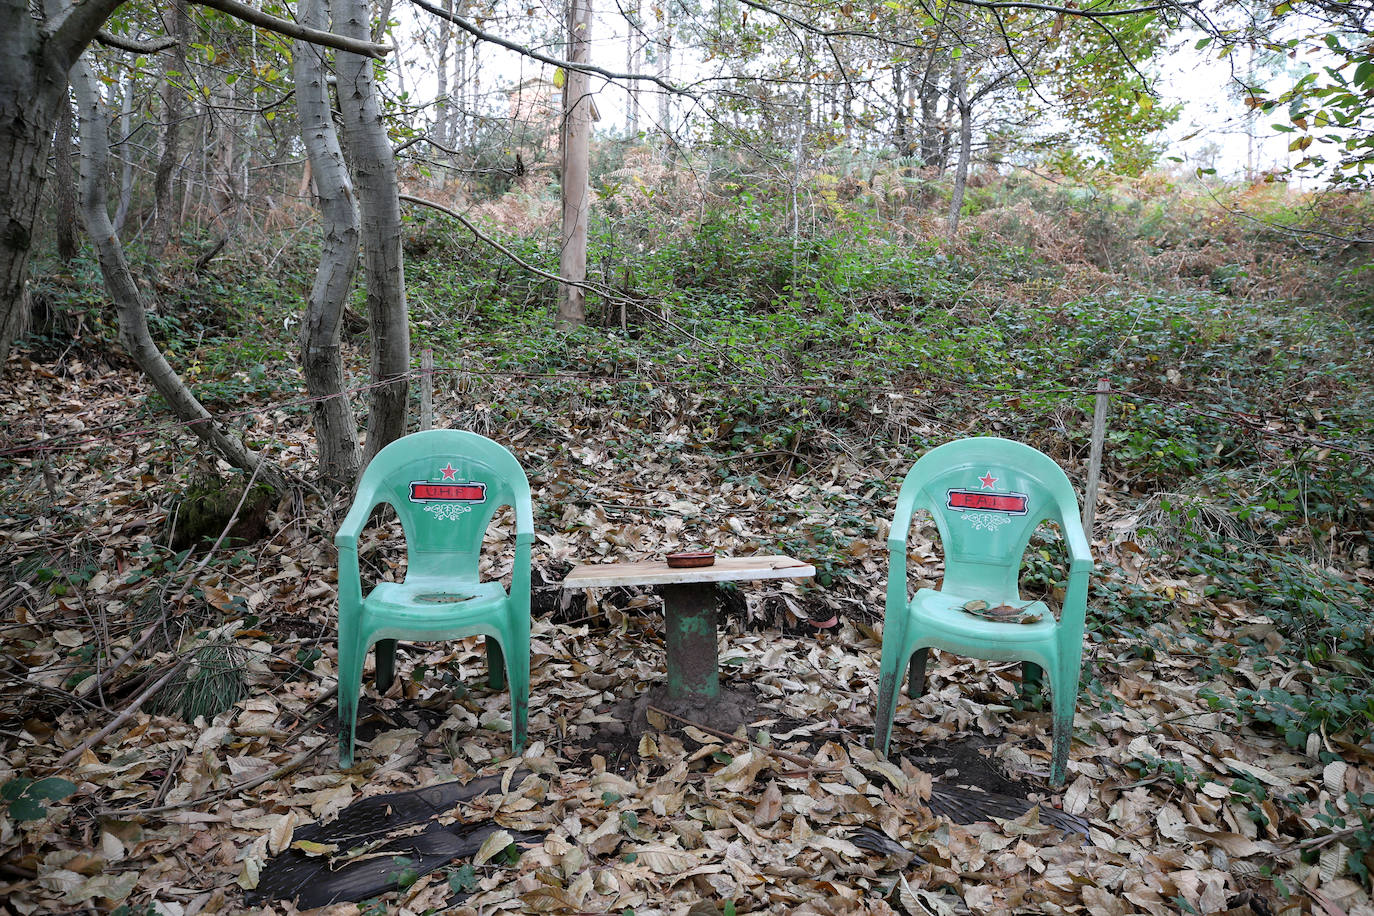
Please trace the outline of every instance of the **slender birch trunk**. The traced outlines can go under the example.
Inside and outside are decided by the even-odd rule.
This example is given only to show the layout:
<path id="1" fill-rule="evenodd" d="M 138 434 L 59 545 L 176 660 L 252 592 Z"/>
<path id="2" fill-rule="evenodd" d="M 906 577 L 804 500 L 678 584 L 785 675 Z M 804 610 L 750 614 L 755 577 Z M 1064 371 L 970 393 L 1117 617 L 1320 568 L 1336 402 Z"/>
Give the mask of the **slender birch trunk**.
<path id="1" fill-rule="evenodd" d="M 345 384 L 341 350 L 342 316 L 355 277 L 359 240 L 359 223 L 355 197 L 334 126 L 327 82 L 324 49 L 298 40 L 293 50 L 293 75 L 301 130 L 308 157 L 308 170 L 313 174 L 323 222 L 320 260 L 302 324 L 300 361 L 308 392 L 314 399 L 311 412 L 319 446 L 321 478 L 342 486 L 353 486 L 360 466 L 357 424 L 347 396 L 342 394 Z M 328 29 L 324 0 L 301 0 L 296 11 L 303 25 L 322 30 Z"/>
<path id="2" fill-rule="evenodd" d="M 410 345 L 402 250 L 402 228 L 396 167 L 393 152 L 383 121 L 370 58 L 355 53 L 341 52 L 336 57 L 339 103 L 358 198 L 363 244 L 367 307 L 371 336 L 371 378 L 377 387 L 372 388 L 363 465 L 367 464 L 380 449 L 405 433 Z M 338 0 L 333 12 L 336 33 L 366 41 L 371 37 L 368 0 Z"/>
<path id="3" fill-rule="evenodd" d="M 431 129 L 431 136 L 441 144 L 450 145 L 449 129 L 450 125 L 449 109 L 451 104 L 449 96 L 449 55 L 452 38 L 452 24 L 446 19 L 441 19 L 438 24 L 439 34 L 436 66 L 437 86 L 437 95 L 435 121 Z M 452 13 L 453 0 L 444 0 L 443 8 L 446 13 Z"/>
<path id="4" fill-rule="evenodd" d="M 643 25 L 642 0 L 632 0 L 632 4 L 627 11 L 626 73 L 640 73 L 642 51 L 642 31 Z M 629 80 L 627 84 L 627 133 L 631 136 L 638 135 L 640 128 L 640 88 L 638 80 Z"/>
<path id="5" fill-rule="evenodd" d="M 562 221 L 560 255 L 560 276 L 565 282 L 561 284 L 556 325 L 564 329 L 585 324 L 585 297 L 583 288 L 572 284 L 585 282 L 586 275 L 587 233 L 589 202 L 589 138 L 591 119 L 590 79 L 583 70 L 567 70 L 563 90 L 563 106 L 561 160 Z M 567 0 L 567 59 L 575 64 L 589 61 L 591 14 L 591 0 Z"/>
<path id="6" fill-rule="evenodd" d="M 149 249 L 155 261 L 160 258 L 170 241 L 173 209 L 173 175 L 179 161 L 181 128 L 185 107 L 185 93 L 178 81 L 185 80 L 187 71 L 186 46 L 189 39 L 189 19 L 184 4 L 174 1 L 171 5 L 171 33 L 177 44 L 170 52 L 170 60 L 164 58 L 161 88 L 162 128 L 159 140 L 159 152 L 154 181 L 154 206 L 149 244 Z M 167 71 L 175 71 L 175 77 Z"/>
<path id="7" fill-rule="evenodd" d="M 60 260 L 65 264 L 70 264 L 79 251 L 77 235 L 79 228 L 77 208 L 76 180 L 72 157 L 72 127 L 73 117 L 69 104 L 58 116 L 58 126 L 54 149 L 55 168 L 54 179 L 54 188 L 56 204 L 56 243 Z"/>
<path id="8" fill-rule="evenodd" d="M 453 99 L 450 109 L 450 123 L 448 131 L 451 146 L 457 150 L 467 142 L 466 114 L 469 108 L 467 97 L 468 92 L 467 79 L 467 52 L 469 40 L 465 34 L 459 33 L 454 36 L 454 61 L 451 94 Z M 465 18 L 469 14 L 467 0 L 458 0 L 456 6 L 457 14 Z"/>
<path id="9" fill-rule="evenodd" d="M 971 155 L 972 131 L 971 105 L 968 97 L 966 73 L 962 57 L 954 59 L 952 67 L 952 93 L 958 104 L 959 120 L 959 146 L 953 191 L 948 221 L 948 231 L 951 238 L 956 235 L 968 176 Z"/>
<path id="10" fill-rule="evenodd" d="M 113 222 L 116 234 L 122 231 L 132 202 L 134 182 L 133 163 L 126 144 L 121 158 L 119 198 Z M 132 132 L 133 99 L 134 87 L 132 66 L 125 70 L 120 82 L 120 108 L 119 127 L 121 139 L 127 144 Z"/>
<path id="11" fill-rule="evenodd" d="M 106 289 L 117 311 L 120 343 L 182 422 L 219 456 L 240 470 L 257 471 L 259 478 L 275 487 L 283 488 L 286 480 L 276 467 L 226 433 L 186 386 L 154 343 L 146 321 L 145 308 L 107 210 L 108 137 L 106 120 L 93 71 L 84 58 L 72 67 L 70 76 L 78 107 L 81 143 L 80 169 L 82 205 L 88 232 L 96 248 Z"/>
<path id="12" fill-rule="evenodd" d="M 658 48 L 658 77 L 665 82 L 672 82 L 672 24 L 670 12 L 659 9 Z M 665 136 L 669 133 L 672 110 L 672 95 L 659 86 L 659 109 L 658 116 L 660 132 Z"/>

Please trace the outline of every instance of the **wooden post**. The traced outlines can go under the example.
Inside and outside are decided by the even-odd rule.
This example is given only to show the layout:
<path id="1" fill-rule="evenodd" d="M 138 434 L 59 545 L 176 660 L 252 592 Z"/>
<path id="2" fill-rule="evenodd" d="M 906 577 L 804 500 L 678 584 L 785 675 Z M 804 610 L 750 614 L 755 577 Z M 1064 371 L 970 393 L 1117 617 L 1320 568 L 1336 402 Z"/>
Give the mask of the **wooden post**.
<path id="1" fill-rule="evenodd" d="M 1084 533 L 1090 545 L 1092 540 L 1102 453 L 1105 438 L 1106 420 L 1109 407 L 1110 382 L 1104 378 L 1099 380 L 1096 391 L 1091 444 L 1090 461 L 1082 514 L 1082 522 Z"/>
<path id="2" fill-rule="evenodd" d="M 433 376 L 434 366 L 432 349 L 426 347 L 422 352 L 420 423 L 421 430 L 430 430 L 433 426 Z"/>

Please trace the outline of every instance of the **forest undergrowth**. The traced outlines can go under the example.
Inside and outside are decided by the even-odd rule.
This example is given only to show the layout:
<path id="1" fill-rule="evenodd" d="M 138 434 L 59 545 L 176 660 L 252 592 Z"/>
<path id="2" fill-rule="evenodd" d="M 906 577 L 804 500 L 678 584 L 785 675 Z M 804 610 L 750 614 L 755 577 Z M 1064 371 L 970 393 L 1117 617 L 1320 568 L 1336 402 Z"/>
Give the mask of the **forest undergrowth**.
<path id="1" fill-rule="evenodd" d="M 264 504 L 253 531 L 210 532 L 174 549 L 186 490 L 219 479 L 235 503 L 245 483 L 200 452 L 118 353 L 92 264 L 45 273 L 35 288 L 52 319 L 4 375 L 0 628 L 6 651 L 0 723 L 0 892 L 15 911 L 235 912 L 298 827 L 331 817 L 360 797 L 497 773 L 510 784 L 460 817 L 541 835 L 431 870 L 398 859 L 391 891 L 354 911 L 801 912 L 1374 913 L 1374 576 L 1369 555 L 1374 498 L 1370 272 L 1355 250 L 1268 227 L 1302 213 L 1302 201 L 1273 189 L 1072 188 L 1009 179 L 971 189 L 965 233 L 954 243 L 922 231 L 923 182 L 814 178 L 801 234 L 794 202 L 742 180 L 710 186 L 733 206 L 683 207 L 682 176 L 658 176 L 652 187 L 609 173 L 593 226 L 598 322 L 569 334 L 548 327 L 555 290 L 429 213 L 415 213 L 406 238 L 414 346 L 434 349 L 436 423 L 479 431 L 509 446 L 526 466 L 535 494 L 535 610 L 529 751 L 510 759 L 508 695 L 487 689 L 480 641 L 402 646 L 397 685 L 367 705 L 359 765 L 339 772 L 333 746 L 335 529 L 348 501 L 313 486 L 315 453 L 292 339 L 314 247 L 303 233 L 159 286 L 158 334 L 199 396 L 303 485 Z M 1016 667 L 940 655 L 925 697 L 900 701 L 889 759 L 870 751 L 887 563 L 884 543 L 902 475 L 929 446 L 973 434 L 1019 438 L 1055 457 L 1082 493 L 1097 379 L 1112 385 L 1081 691 L 1067 788 L 1048 786 L 1049 704 L 1019 700 Z M 655 595 L 625 589 L 569 597 L 555 586 L 574 562 L 645 559 L 696 546 L 726 554 L 787 553 L 816 565 L 814 582 L 747 586 L 725 593 L 724 682 L 758 694 L 761 730 L 751 746 L 676 723 L 628 740 L 614 709 L 663 677 L 662 618 Z M 939 786 L 989 788 L 1040 804 L 1024 816 L 963 824 L 931 810 Z M 1054 600 L 1066 576 L 1058 536 L 1045 529 L 1026 551 L 1022 589 Z M 381 522 L 361 542 L 371 582 L 405 575 L 398 527 Z M 548 237 L 489 208 L 487 226 L 529 261 L 557 262 Z M 910 586 L 939 584 L 941 552 L 933 525 L 915 525 Z M 509 521 L 497 517 L 483 569 L 510 575 Z M 366 327 L 350 326 L 350 385 L 366 385 Z M 526 187 L 502 205 L 535 223 L 548 195 Z M 1082 819 L 1084 833 L 1063 832 L 1039 814 L 1053 808 Z M 957 746 L 994 775 L 974 776 L 942 754 Z M 337 863 L 359 853 L 294 847 Z"/>

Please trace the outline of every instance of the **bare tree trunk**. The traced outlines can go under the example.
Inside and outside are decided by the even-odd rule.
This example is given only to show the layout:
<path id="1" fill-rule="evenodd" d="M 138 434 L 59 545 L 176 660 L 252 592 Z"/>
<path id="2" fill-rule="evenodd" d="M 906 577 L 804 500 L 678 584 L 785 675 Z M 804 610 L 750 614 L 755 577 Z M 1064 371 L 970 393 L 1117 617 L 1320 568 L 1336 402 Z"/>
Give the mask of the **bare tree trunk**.
<path id="1" fill-rule="evenodd" d="M 954 179 L 954 184 L 948 222 L 948 231 L 951 238 L 956 235 L 968 176 L 971 155 L 972 133 L 971 105 L 968 98 L 966 74 L 962 57 L 953 60 L 951 79 L 952 83 L 951 90 L 957 100 L 960 121 L 958 157 Z"/>
<path id="2" fill-rule="evenodd" d="M 129 139 L 132 133 L 133 95 L 134 87 L 132 66 L 125 70 L 120 81 L 120 109 L 119 128 L 121 138 L 124 142 L 121 160 L 119 197 L 113 224 L 116 234 L 122 231 L 132 200 L 134 182 L 133 167 Z"/>
<path id="3" fill-rule="evenodd" d="M 665 82 L 672 82 L 672 18 L 670 12 L 660 9 L 658 13 L 659 20 L 658 37 L 658 77 Z M 672 113 L 672 94 L 659 87 L 659 111 L 658 116 L 660 132 L 665 136 L 669 133 Z"/>
<path id="4" fill-rule="evenodd" d="M 68 103 L 66 72 L 72 58 L 53 51 L 38 30 L 38 22 L 29 14 L 28 4 L 11 0 L 0 5 L 6 23 L 0 29 L 0 156 L 0 270 L 0 366 L 8 356 L 11 345 L 28 328 L 29 310 L 26 282 L 33 228 L 46 174 L 48 156 L 58 112 Z"/>
<path id="5" fill-rule="evenodd" d="M 642 52 L 643 0 L 631 0 L 631 4 L 627 10 L 626 73 L 640 73 Z M 631 136 L 636 136 L 640 129 L 640 89 L 638 80 L 629 80 L 627 84 L 627 133 Z"/>
<path id="6" fill-rule="evenodd" d="M 73 116 L 69 104 L 58 115 L 58 124 L 54 150 L 55 165 L 54 184 L 56 203 L 56 243 L 60 260 L 69 265 L 79 251 L 77 233 L 79 228 L 76 198 L 76 181 L 72 159 L 72 126 Z"/>
<path id="7" fill-rule="evenodd" d="M 108 156 L 107 127 L 93 71 L 83 58 L 72 67 L 70 74 L 78 105 L 81 141 L 80 173 L 82 205 L 89 234 L 97 250 L 105 286 L 117 312 L 121 344 L 181 421 L 216 453 L 237 468 L 257 472 L 258 476 L 275 487 L 283 488 L 286 480 L 274 466 L 223 431 L 174 371 L 151 338 L 143 304 L 107 210 L 106 179 Z"/>
<path id="8" fill-rule="evenodd" d="M 184 110 L 185 92 L 178 82 L 187 78 L 186 46 L 189 39 L 189 20 L 184 4 L 174 1 L 171 5 L 171 32 L 177 43 L 171 51 L 171 63 L 164 63 L 161 88 L 162 129 L 159 141 L 159 156 L 154 179 L 154 207 L 149 245 L 150 252 L 155 260 L 162 256 L 170 240 L 173 208 L 172 178 L 180 156 L 180 133 Z M 175 77 L 167 71 L 175 71 Z"/>
<path id="9" fill-rule="evenodd" d="M 436 104 L 435 124 L 431 131 L 431 136 L 440 143 L 446 145 L 450 144 L 449 128 L 450 124 L 449 110 L 450 106 L 449 91 L 449 52 L 452 39 L 452 23 L 446 19 L 440 19 L 438 26 L 439 32 L 436 68 L 438 98 Z M 453 0 L 444 0 L 443 8 L 446 13 L 452 13 Z"/>
<path id="10" fill-rule="evenodd" d="M 320 261 L 302 325 L 300 360 L 308 392 L 313 397 L 312 416 L 320 453 L 321 476 L 324 480 L 344 486 L 354 485 L 360 465 L 357 425 L 348 399 L 343 393 L 345 382 L 341 353 L 342 315 L 354 280 L 359 242 L 359 224 L 354 193 L 334 126 L 325 69 L 324 49 L 298 40 L 293 50 L 293 74 L 301 130 L 308 157 L 307 166 L 314 176 L 323 223 Z M 323 0 L 301 0 L 296 10 L 302 24 L 322 30 L 329 28 Z"/>
<path id="11" fill-rule="evenodd" d="M 908 146 L 907 129 L 907 120 L 905 114 L 905 100 L 906 92 L 903 79 L 904 69 L 900 64 L 894 63 L 892 70 L 894 109 L 893 144 L 898 157 L 905 155 Z"/>
<path id="12" fill-rule="evenodd" d="M 951 82 L 947 94 L 946 108 L 940 123 L 940 140 L 938 162 L 938 174 L 943 177 L 950 163 L 950 155 L 952 148 L 952 122 L 957 106 L 958 93 L 955 84 L 954 67 L 951 67 Z"/>
<path id="13" fill-rule="evenodd" d="M 556 325 L 564 329 L 585 324 L 585 296 L 582 288 L 571 284 L 585 282 L 586 273 L 587 235 L 589 204 L 589 138 L 591 119 L 590 80 L 584 70 L 566 70 L 563 100 L 561 171 L 562 221 L 560 256 L 560 276 L 565 282 L 561 284 Z M 583 64 L 589 60 L 591 20 L 591 0 L 568 0 L 567 14 L 568 34 L 567 60 Z"/>
<path id="14" fill-rule="evenodd" d="M 370 57 L 341 51 L 336 58 L 340 109 L 358 195 L 364 253 L 367 307 L 371 334 L 371 378 L 378 385 L 371 389 L 364 466 L 387 444 L 405 433 L 410 345 L 402 250 L 402 229 L 397 175 L 393 151 L 383 123 Z M 336 32 L 365 41 L 371 35 L 368 0 L 338 0 L 334 13 Z"/>
<path id="15" fill-rule="evenodd" d="M 917 96 L 920 107 L 920 156 L 925 166 L 936 165 L 943 169 L 940 145 L 940 127 L 938 119 L 938 105 L 940 94 L 939 76 L 936 72 L 936 64 L 938 57 L 938 42 L 939 38 L 938 33 L 927 53 L 925 65 L 917 91 Z"/>
<path id="16" fill-rule="evenodd" d="M 468 109 L 467 94 L 467 50 L 470 42 L 466 34 L 458 34 L 454 41 L 454 68 L 451 93 L 453 100 L 450 109 L 450 123 L 448 133 L 451 146 L 457 149 L 467 142 L 466 118 Z M 456 7 L 458 14 L 464 18 L 468 17 L 468 5 L 466 0 L 458 0 Z"/>

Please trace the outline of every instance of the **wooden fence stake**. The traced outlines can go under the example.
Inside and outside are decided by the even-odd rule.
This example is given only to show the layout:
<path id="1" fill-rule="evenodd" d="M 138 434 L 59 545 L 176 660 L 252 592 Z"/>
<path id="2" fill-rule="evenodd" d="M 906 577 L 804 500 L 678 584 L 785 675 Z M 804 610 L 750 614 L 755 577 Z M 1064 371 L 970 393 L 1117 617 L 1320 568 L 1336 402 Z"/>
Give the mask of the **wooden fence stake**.
<path id="1" fill-rule="evenodd" d="M 1096 392 L 1089 468 L 1082 512 L 1082 523 L 1085 535 L 1090 546 L 1092 542 L 1102 453 L 1105 438 L 1106 422 L 1109 407 L 1110 381 L 1104 378 L 1098 381 Z"/>
<path id="2" fill-rule="evenodd" d="M 433 426 L 433 378 L 434 366 L 432 349 L 426 348 L 422 352 L 421 393 L 421 408 L 420 426 L 421 430 L 430 430 Z"/>

